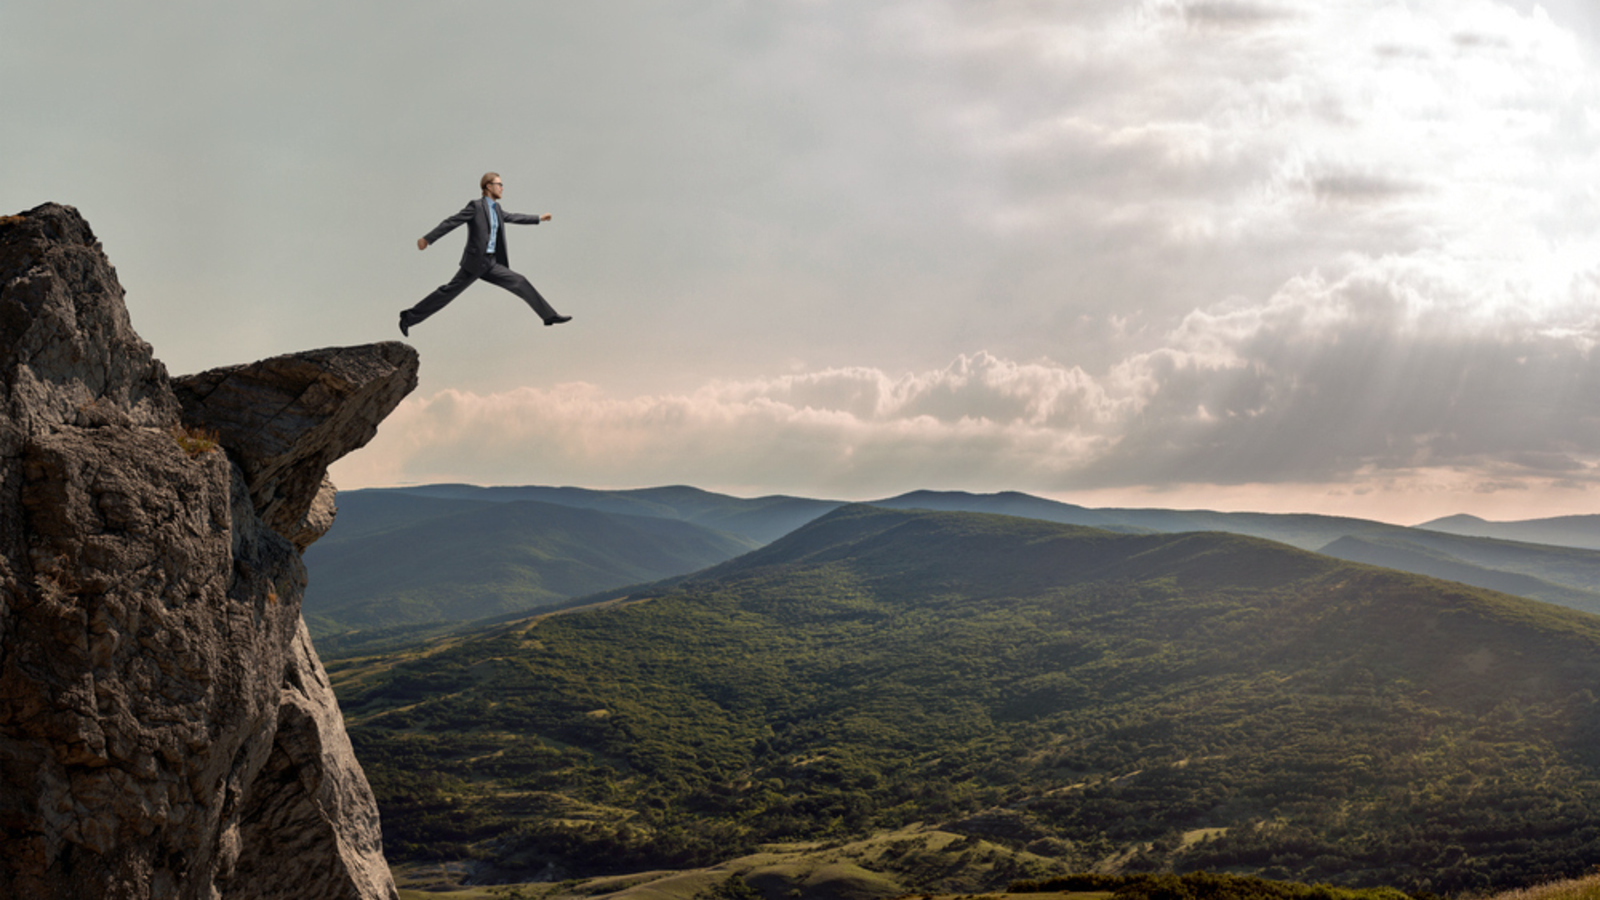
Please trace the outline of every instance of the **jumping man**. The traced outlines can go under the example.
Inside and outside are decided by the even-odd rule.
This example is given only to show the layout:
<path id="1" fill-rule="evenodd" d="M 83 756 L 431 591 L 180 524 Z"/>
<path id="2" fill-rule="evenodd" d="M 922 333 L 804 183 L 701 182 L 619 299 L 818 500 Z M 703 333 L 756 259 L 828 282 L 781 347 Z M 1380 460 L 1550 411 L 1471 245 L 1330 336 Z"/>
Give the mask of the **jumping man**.
<path id="1" fill-rule="evenodd" d="M 551 214 L 533 215 L 504 212 L 497 201 L 503 196 L 503 183 L 498 173 L 488 172 L 480 180 L 482 197 L 469 202 L 461 211 L 446 219 L 416 243 L 421 251 L 464 222 L 468 225 L 468 237 L 458 271 L 450 281 L 435 290 L 411 308 L 400 312 L 399 326 L 403 335 L 409 336 L 409 328 L 421 322 L 447 305 L 476 280 L 481 279 L 510 291 L 525 301 L 542 319 L 547 326 L 571 321 L 571 317 L 557 314 L 527 279 L 509 268 L 503 224 L 535 224 L 552 219 Z"/>

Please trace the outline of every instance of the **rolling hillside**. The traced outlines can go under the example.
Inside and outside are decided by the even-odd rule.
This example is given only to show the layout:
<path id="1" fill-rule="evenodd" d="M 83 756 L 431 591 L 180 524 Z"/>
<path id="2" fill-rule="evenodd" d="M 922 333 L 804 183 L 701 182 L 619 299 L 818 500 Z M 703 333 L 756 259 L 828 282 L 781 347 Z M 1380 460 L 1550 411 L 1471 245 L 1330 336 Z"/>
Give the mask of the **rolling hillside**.
<path id="1" fill-rule="evenodd" d="M 998 513 L 1134 533 L 1169 533 L 1215 531 L 1259 537 L 1347 559 L 1450 580 L 1593 612 L 1600 612 L 1600 552 L 1591 549 L 1405 527 L 1361 519 L 1315 515 L 1239 513 L 1150 509 L 1090 509 L 1015 493 L 987 494 L 920 491 L 873 503 L 888 508 Z M 1545 534 L 1579 541 L 1586 516 L 1526 523 L 1500 523 L 1502 533 Z"/>
<path id="2" fill-rule="evenodd" d="M 1191 510 L 1121 508 L 1088 508 L 1013 492 L 979 494 L 957 491 L 931 491 L 923 490 L 875 501 L 871 505 L 900 509 L 928 509 L 944 511 L 977 512 L 1022 516 L 1061 523 L 1132 532 L 1171 533 L 1198 531 L 1218 531 L 1264 538 L 1313 551 L 1343 536 L 1405 532 L 1405 528 L 1374 521 L 1345 517 L 1305 514 L 1238 513 Z"/>
<path id="3" fill-rule="evenodd" d="M 1396 541 L 1459 560 L 1482 568 L 1531 577 L 1578 591 L 1600 592 L 1600 551 L 1479 537 L 1449 535 L 1420 529 L 1406 529 L 1399 532 L 1370 536 L 1380 540 Z"/>
<path id="4" fill-rule="evenodd" d="M 1339 560 L 1256 539 L 1223 534 L 1122 534 L 1011 517 L 844 507 L 771 544 L 688 577 L 598 600 L 597 606 L 442 639 L 391 655 L 330 664 L 358 753 L 379 795 L 392 858 L 476 857 L 533 871 L 585 875 L 711 864 L 780 840 L 849 840 L 928 822 L 1070 868 L 1234 870 L 1284 878 L 1455 892 L 1578 872 L 1600 861 L 1600 619 L 1563 608 Z M 1003 886 L 1009 868 L 978 889 Z"/>
<path id="5" fill-rule="evenodd" d="M 775 539 L 841 506 L 839 502 L 782 496 L 742 499 L 682 486 L 610 491 L 565 487 L 488 487 L 442 484 L 345 492 L 338 497 L 341 511 L 333 530 L 306 555 L 309 571 L 308 620 L 330 654 L 360 652 L 393 638 L 454 623 L 549 606 L 591 591 L 685 573 Z M 1208 530 L 1250 535 L 1360 560 L 1593 611 L 1600 611 L 1600 551 L 1453 534 L 1342 517 L 1148 509 L 1091 509 L 1014 492 L 991 494 L 919 490 L 872 503 L 887 508 L 996 513 L 1131 533 L 1167 533 Z M 567 558 L 561 523 L 546 542 L 531 522 L 539 508 L 548 519 L 556 507 L 629 517 L 612 537 L 595 530 L 582 558 Z M 677 522 L 680 560 L 662 561 L 658 538 L 639 539 L 638 518 Z M 483 515 L 520 520 L 502 533 L 482 525 L 468 529 L 476 540 L 459 547 L 462 523 Z M 1578 518 L 1535 523 L 1498 523 L 1506 528 L 1526 524 L 1578 534 L 1585 523 Z M 414 548 L 423 555 L 394 567 L 390 546 Z M 516 516 L 490 512 L 495 505 L 537 503 Z"/>
<path id="6" fill-rule="evenodd" d="M 1331 543 L 1320 552 L 1337 558 L 1445 579 L 1600 614 L 1600 593 L 1548 581 L 1522 571 L 1546 571 L 1558 567 L 1554 565 L 1539 565 L 1540 557 L 1551 555 L 1550 548 L 1532 547 L 1523 555 L 1528 564 L 1500 569 L 1477 565 L 1423 542 L 1381 536 L 1367 537 L 1347 536 Z"/>
<path id="7" fill-rule="evenodd" d="M 756 546 L 754 541 L 674 519 L 618 514 L 531 501 L 493 502 L 436 498 L 388 492 L 353 492 L 339 496 L 340 512 L 333 530 L 304 554 L 311 575 L 303 611 L 315 637 L 363 629 L 385 629 L 414 624 L 466 621 L 556 604 L 572 596 L 684 574 L 727 559 Z"/>

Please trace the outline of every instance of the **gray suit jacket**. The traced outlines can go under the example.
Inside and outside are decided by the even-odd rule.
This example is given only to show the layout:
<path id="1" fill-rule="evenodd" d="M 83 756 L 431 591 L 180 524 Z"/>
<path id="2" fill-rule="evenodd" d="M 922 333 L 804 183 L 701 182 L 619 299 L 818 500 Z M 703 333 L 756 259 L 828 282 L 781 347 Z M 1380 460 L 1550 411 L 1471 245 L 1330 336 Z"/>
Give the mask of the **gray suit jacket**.
<path id="1" fill-rule="evenodd" d="M 461 268 L 475 275 L 480 275 L 487 270 L 491 262 L 497 262 L 502 266 L 509 267 L 504 228 L 504 224 L 539 224 L 541 217 L 537 215 L 507 213 L 494 201 L 500 225 L 496 239 L 495 250 L 492 261 L 487 252 L 489 232 L 489 218 L 485 204 L 486 196 L 471 201 L 459 212 L 444 220 L 424 237 L 430 246 L 442 236 L 464 223 L 468 225 L 468 238 L 460 263 Z"/>

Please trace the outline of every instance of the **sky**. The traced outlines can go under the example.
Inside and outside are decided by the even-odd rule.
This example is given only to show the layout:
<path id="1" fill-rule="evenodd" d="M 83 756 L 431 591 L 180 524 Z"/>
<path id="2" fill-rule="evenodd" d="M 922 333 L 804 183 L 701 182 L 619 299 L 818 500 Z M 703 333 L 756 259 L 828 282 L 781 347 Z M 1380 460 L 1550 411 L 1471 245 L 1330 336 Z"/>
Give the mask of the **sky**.
<path id="1" fill-rule="evenodd" d="M 422 360 L 420 383 L 366 447 L 333 467 L 340 488 L 446 481 L 621 488 L 683 483 L 744 496 L 779 493 L 864 501 L 915 489 L 1024 492 L 1082 504 L 1338 513 L 1410 524 L 1460 511 L 1498 520 L 1600 512 L 1600 8 L 1586 0 L 1040 0 L 677 0 L 565 2 L 280 2 L 5 0 L 0 18 L 0 213 L 61 201 L 81 210 L 119 271 L 134 325 L 175 375 L 317 347 L 400 339 L 396 316 L 454 274 L 465 228 L 419 253 L 415 240 L 477 195 L 482 172 L 501 173 L 507 211 L 553 215 L 540 226 L 507 226 L 509 258 L 572 323 L 547 329 L 515 296 L 481 282 L 410 334 Z"/>

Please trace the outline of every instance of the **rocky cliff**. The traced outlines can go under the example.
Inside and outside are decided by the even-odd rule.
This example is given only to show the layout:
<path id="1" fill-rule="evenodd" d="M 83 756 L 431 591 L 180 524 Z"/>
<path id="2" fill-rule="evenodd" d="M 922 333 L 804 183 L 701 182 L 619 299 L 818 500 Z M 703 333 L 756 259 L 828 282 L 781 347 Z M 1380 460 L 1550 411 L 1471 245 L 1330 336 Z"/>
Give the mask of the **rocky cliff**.
<path id="1" fill-rule="evenodd" d="M 391 898 L 397 895 L 383 858 L 375 803 L 344 731 L 337 705 L 299 614 L 306 577 L 299 553 L 330 526 L 335 508 L 327 464 L 371 440 L 379 423 L 416 384 L 417 354 L 398 342 L 319 350 L 173 379 L 131 327 L 117 278 L 87 223 L 70 207 L 51 204 L 0 220 L 0 896 L 27 898 Z"/>

